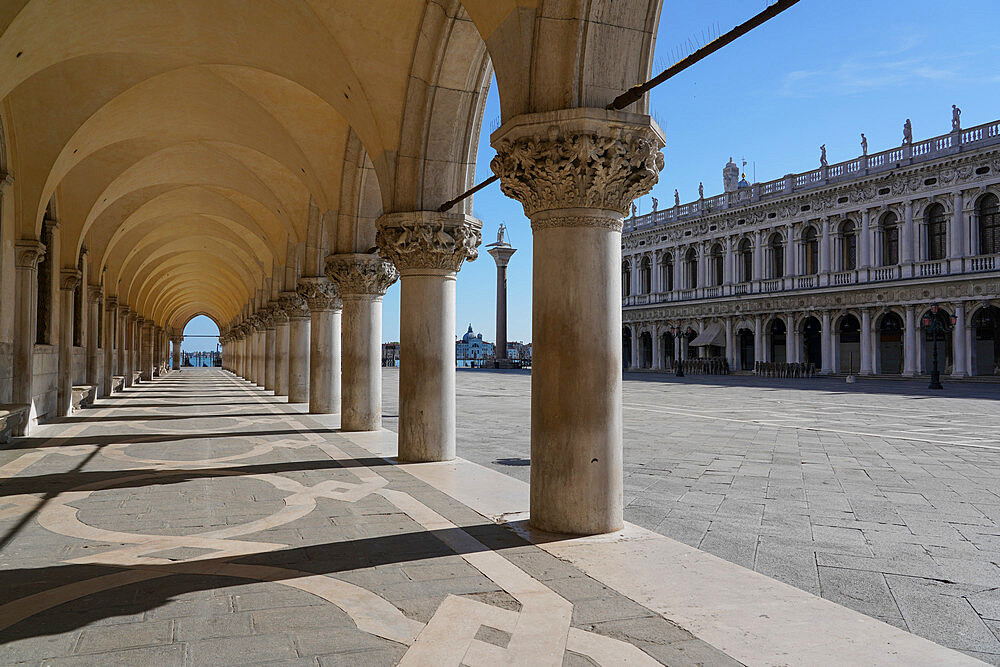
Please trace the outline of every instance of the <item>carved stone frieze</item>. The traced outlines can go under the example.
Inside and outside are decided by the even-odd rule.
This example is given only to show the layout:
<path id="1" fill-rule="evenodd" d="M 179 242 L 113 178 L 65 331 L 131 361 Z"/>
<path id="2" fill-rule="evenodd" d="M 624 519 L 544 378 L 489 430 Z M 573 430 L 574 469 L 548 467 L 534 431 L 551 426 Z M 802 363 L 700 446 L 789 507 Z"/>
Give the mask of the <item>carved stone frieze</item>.
<path id="1" fill-rule="evenodd" d="M 321 311 L 338 310 L 342 308 L 342 303 L 335 283 L 322 276 L 306 277 L 298 279 L 297 292 L 307 303 L 310 311 Z"/>
<path id="2" fill-rule="evenodd" d="M 478 256 L 478 247 L 481 242 L 481 222 L 471 216 L 422 211 L 382 215 L 376 223 L 376 243 L 380 255 L 393 263 L 400 272 L 412 269 L 438 269 L 458 271 L 465 260 L 474 261 Z"/>
<path id="3" fill-rule="evenodd" d="M 664 140 L 660 130 L 645 115 L 590 109 L 567 110 L 523 115 L 505 124 L 494 135 L 492 143 L 497 152 L 491 163 L 491 170 L 500 178 L 502 192 L 522 203 L 526 216 L 533 219 L 538 212 L 557 209 L 586 208 L 613 211 L 622 216 L 626 214 L 633 200 L 651 191 L 664 164 L 662 152 Z"/>
<path id="4" fill-rule="evenodd" d="M 340 294 L 346 298 L 359 297 L 382 297 L 390 286 L 398 280 L 399 274 L 394 264 L 375 254 L 348 253 L 327 256 L 325 267 L 326 276 L 338 287 Z"/>

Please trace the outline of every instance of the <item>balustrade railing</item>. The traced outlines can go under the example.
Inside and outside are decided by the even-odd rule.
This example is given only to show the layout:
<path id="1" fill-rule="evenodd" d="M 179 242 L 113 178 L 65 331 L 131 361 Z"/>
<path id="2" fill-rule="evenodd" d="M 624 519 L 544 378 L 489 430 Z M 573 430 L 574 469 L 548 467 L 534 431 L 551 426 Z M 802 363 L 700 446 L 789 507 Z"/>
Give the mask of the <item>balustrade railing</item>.
<path id="1" fill-rule="evenodd" d="M 989 255 L 974 257 L 970 258 L 968 265 L 970 271 L 974 272 L 991 271 L 996 269 L 998 265 L 998 259 L 1000 259 L 1000 255 L 993 254 L 995 255 Z"/>
<path id="2" fill-rule="evenodd" d="M 721 288 L 717 286 L 712 287 L 705 288 L 705 298 L 716 298 L 720 296 L 721 292 Z"/>
<path id="3" fill-rule="evenodd" d="M 878 267 L 872 270 L 870 279 L 873 281 L 883 281 L 896 279 L 899 273 L 897 268 L 899 267 L 894 266 L 890 267 Z"/>
<path id="4" fill-rule="evenodd" d="M 851 284 L 856 282 L 856 273 L 853 271 L 846 271 L 833 274 L 832 279 L 832 284 L 837 286 Z"/>
<path id="5" fill-rule="evenodd" d="M 815 286 L 816 280 L 815 276 L 809 275 L 811 276 L 806 276 L 798 277 L 796 281 L 796 286 L 801 289 L 812 288 Z"/>
<path id="6" fill-rule="evenodd" d="M 750 293 L 750 283 L 739 283 L 734 286 L 734 293 L 737 295 L 744 295 Z"/>
<path id="7" fill-rule="evenodd" d="M 761 286 L 761 292 L 771 292 L 780 291 L 782 287 L 782 279 L 771 279 L 762 281 Z"/>
<path id="8" fill-rule="evenodd" d="M 941 275 L 943 272 L 943 261 L 931 261 L 929 262 L 923 262 L 917 265 L 917 274 L 921 277 L 927 277 Z"/>

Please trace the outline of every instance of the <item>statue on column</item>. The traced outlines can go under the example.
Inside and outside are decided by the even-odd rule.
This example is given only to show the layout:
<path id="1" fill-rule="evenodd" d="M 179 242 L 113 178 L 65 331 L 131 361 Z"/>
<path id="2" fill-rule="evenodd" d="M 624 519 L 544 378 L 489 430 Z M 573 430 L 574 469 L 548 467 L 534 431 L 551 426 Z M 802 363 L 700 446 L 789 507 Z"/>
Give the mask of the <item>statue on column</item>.
<path id="1" fill-rule="evenodd" d="M 820 159 L 821 167 L 828 167 L 826 147 L 825 144 L 820 146 L 821 154 Z"/>
<path id="2" fill-rule="evenodd" d="M 658 200 L 656 197 L 652 197 L 652 211 L 654 214 L 657 210 L 658 206 Z"/>
<path id="3" fill-rule="evenodd" d="M 912 127 L 910 119 L 906 119 L 903 129 L 903 145 L 912 144 Z"/>
<path id="4" fill-rule="evenodd" d="M 864 133 L 861 133 L 861 142 L 862 154 L 867 157 L 868 151 L 868 144 L 867 139 Z"/>
<path id="5" fill-rule="evenodd" d="M 497 244 L 504 244 L 505 225 L 501 223 L 498 230 L 497 240 Z"/>
<path id="6" fill-rule="evenodd" d="M 961 127 L 960 121 L 961 111 L 962 110 L 953 104 L 952 107 L 952 132 L 960 131 Z"/>
<path id="7" fill-rule="evenodd" d="M 698 190 L 699 194 L 699 199 L 704 199 L 704 189 L 703 182 L 699 182 L 699 186 Z"/>

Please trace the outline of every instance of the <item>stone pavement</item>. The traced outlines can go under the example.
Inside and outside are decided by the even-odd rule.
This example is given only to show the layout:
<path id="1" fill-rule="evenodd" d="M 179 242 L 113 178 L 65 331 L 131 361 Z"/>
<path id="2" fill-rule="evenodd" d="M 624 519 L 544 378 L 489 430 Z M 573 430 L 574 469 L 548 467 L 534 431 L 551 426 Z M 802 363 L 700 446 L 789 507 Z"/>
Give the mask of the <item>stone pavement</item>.
<path id="1" fill-rule="evenodd" d="M 361 445 L 369 434 L 343 434 L 306 415 L 223 371 L 188 369 L 133 388 L 58 424 L 50 424 L 0 450 L 0 662 L 4 664 L 87 665 L 134 664 L 472 665 L 489 664 L 739 664 L 722 652 L 420 479 Z"/>
<path id="2" fill-rule="evenodd" d="M 625 466 L 626 520 L 991 663 L 1000 662 L 1000 384 L 947 383 L 944 392 L 929 392 L 922 381 L 864 380 L 849 386 L 841 379 L 789 380 L 707 376 L 674 377 L 639 374 L 625 377 Z M 459 371 L 458 384 L 458 455 L 526 481 L 529 473 L 529 375 L 516 372 Z M 385 374 L 387 400 L 393 395 L 393 370 Z"/>

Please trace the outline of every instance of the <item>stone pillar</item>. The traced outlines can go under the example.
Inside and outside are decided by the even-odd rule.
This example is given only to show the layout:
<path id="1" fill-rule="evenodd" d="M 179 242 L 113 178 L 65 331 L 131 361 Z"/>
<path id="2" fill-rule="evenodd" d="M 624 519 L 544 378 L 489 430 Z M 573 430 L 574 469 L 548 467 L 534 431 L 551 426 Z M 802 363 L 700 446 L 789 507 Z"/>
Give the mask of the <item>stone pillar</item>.
<path id="1" fill-rule="evenodd" d="M 829 276 L 823 274 L 829 274 L 831 270 L 831 260 L 832 240 L 830 232 L 830 218 L 824 217 L 821 221 L 821 237 L 819 251 L 819 272 L 821 275 L 821 284 L 825 285 L 829 285 Z"/>
<path id="2" fill-rule="evenodd" d="M 862 315 L 861 322 L 860 339 L 861 363 L 859 375 L 873 375 L 872 354 L 872 325 L 870 311 L 867 307 L 860 310 Z"/>
<path id="3" fill-rule="evenodd" d="M 140 365 L 141 379 L 144 381 L 151 381 L 153 376 L 152 345 L 152 339 L 153 327 L 152 322 L 139 317 L 137 321 L 139 328 L 140 338 L 139 342 L 140 350 Z"/>
<path id="4" fill-rule="evenodd" d="M 634 370 L 640 367 L 638 356 L 638 349 L 639 351 L 638 342 L 639 335 L 638 328 L 634 322 L 630 327 L 631 331 L 630 342 L 630 357 L 629 370 Z"/>
<path id="5" fill-rule="evenodd" d="M 33 368 L 33 347 L 35 343 L 37 319 L 37 271 L 39 262 L 45 254 L 46 248 L 41 242 L 33 240 L 15 241 L 15 280 L 14 355 L 12 398 L 13 404 L 30 404 L 32 400 Z M 28 424 L 23 424 L 12 433 L 17 436 L 26 435 L 28 431 Z"/>
<path id="6" fill-rule="evenodd" d="M 253 347 L 252 376 L 251 381 L 259 387 L 263 387 L 265 383 L 265 354 L 266 322 L 261 311 L 258 312 L 253 319 Z"/>
<path id="7" fill-rule="evenodd" d="M 762 280 L 764 275 L 763 268 L 764 247 L 765 238 L 762 230 L 755 230 L 754 235 L 753 260 L 753 280 Z"/>
<path id="8" fill-rule="evenodd" d="M 122 390 L 126 387 L 124 377 L 127 377 L 126 366 L 125 330 L 126 326 L 128 309 L 124 303 L 119 303 L 115 313 L 116 343 L 116 365 L 117 373 L 123 376 Z"/>
<path id="9" fill-rule="evenodd" d="M 917 323 L 915 309 L 914 305 L 906 305 L 904 308 L 905 319 L 904 320 L 904 365 L 902 375 L 911 377 L 916 374 L 916 366 L 919 330 Z"/>
<path id="10" fill-rule="evenodd" d="M 798 328 L 796 322 L 795 314 L 789 314 L 786 318 L 786 345 L 785 350 L 786 356 L 785 363 L 796 363 L 796 353 L 798 345 Z"/>
<path id="11" fill-rule="evenodd" d="M 398 278 L 398 272 L 392 264 L 375 254 L 355 254 L 333 254 L 326 259 L 326 276 L 337 285 L 343 301 L 343 352 L 341 430 L 346 431 L 371 431 L 381 429 L 382 390 L 381 349 L 382 325 L 382 299 L 386 291 Z"/>
<path id="12" fill-rule="evenodd" d="M 395 265 L 401 275 L 398 457 L 403 461 L 445 461 L 455 458 L 456 409 L 455 404 L 455 286 L 457 273 L 465 260 L 476 260 L 482 223 L 467 215 L 419 211 L 383 215 L 377 222 L 376 241 L 380 254 Z"/>
<path id="13" fill-rule="evenodd" d="M 93 387 L 94 397 L 97 398 L 104 395 L 100 392 L 102 383 L 100 376 L 100 350 L 98 346 L 98 326 L 102 297 L 101 287 L 90 285 L 87 292 L 89 308 L 87 322 L 88 327 L 87 344 L 88 353 L 86 382 Z"/>
<path id="14" fill-rule="evenodd" d="M 310 312 L 309 412 L 315 414 L 330 414 L 339 412 L 341 400 L 341 320 L 342 304 L 335 285 L 324 276 L 299 278 L 297 292 L 307 302 Z"/>
<path id="15" fill-rule="evenodd" d="M 902 267 L 902 277 L 912 277 L 913 273 L 913 269 L 912 265 L 916 256 L 914 249 L 915 245 L 915 239 L 913 215 L 913 202 L 908 200 L 904 206 L 904 219 L 901 232 L 900 241 L 900 263 Z"/>
<path id="16" fill-rule="evenodd" d="M 954 328 L 952 337 L 953 341 L 953 370 L 952 377 L 959 378 L 968 376 L 967 352 L 968 346 L 967 347 L 968 330 L 966 325 L 965 308 L 964 302 L 957 302 L 955 308 L 955 313 L 956 321 Z"/>
<path id="17" fill-rule="evenodd" d="M 114 353 L 115 330 L 117 306 L 117 296 L 107 296 L 105 302 L 103 345 L 104 369 L 102 379 L 102 395 L 111 397 L 115 370 L 114 363 L 115 359 Z"/>
<path id="18" fill-rule="evenodd" d="M 81 274 L 78 269 L 62 269 L 60 276 L 60 303 L 61 307 L 59 339 L 57 381 L 57 416 L 68 416 L 72 411 L 72 358 L 75 290 L 80 280 Z"/>
<path id="19" fill-rule="evenodd" d="M 823 310 L 821 317 L 821 352 L 822 374 L 833 374 L 833 353 L 832 345 L 833 343 L 831 315 L 829 311 Z"/>
<path id="20" fill-rule="evenodd" d="M 678 334 L 673 337 L 674 354 L 675 366 L 681 359 L 681 336 Z"/>
<path id="21" fill-rule="evenodd" d="M 158 378 L 162 373 L 162 347 L 163 330 L 161 326 L 156 325 L 154 329 L 153 344 L 153 375 Z"/>
<path id="22" fill-rule="evenodd" d="M 754 353 L 755 365 L 757 361 L 764 361 L 764 357 L 763 352 L 764 348 L 763 341 L 763 324 L 762 317 L 758 315 L 754 317 Z"/>
<path id="23" fill-rule="evenodd" d="M 281 306 L 276 304 L 272 310 L 275 326 L 275 339 L 274 396 L 288 396 L 289 392 L 289 317 Z"/>
<path id="24" fill-rule="evenodd" d="M 132 312 L 126 305 L 120 305 L 121 317 L 120 324 L 123 330 L 123 334 L 122 355 L 123 353 L 122 374 L 124 376 L 123 389 L 134 385 L 134 375 L 133 371 L 134 367 L 132 351 L 135 345 L 133 333 L 133 321 Z"/>
<path id="25" fill-rule="evenodd" d="M 658 333 L 656 327 L 654 326 L 651 331 L 652 349 L 652 369 L 657 370 L 661 368 L 660 353 L 660 347 L 658 339 Z"/>
<path id="26" fill-rule="evenodd" d="M 304 403 L 309 401 L 310 387 L 309 383 L 310 371 L 310 314 L 307 303 L 295 291 L 288 291 L 281 294 L 281 306 L 289 319 L 288 338 L 288 368 L 287 389 L 288 403 Z"/>
<path id="27" fill-rule="evenodd" d="M 182 336 L 176 336 L 171 339 L 172 345 L 172 364 L 173 370 L 177 371 L 180 370 L 181 364 L 181 345 L 183 338 Z"/>
<path id="28" fill-rule="evenodd" d="M 495 260 L 497 267 L 496 326 L 496 336 L 495 359 L 507 359 L 507 267 L 510 259 L 517 250 L 504 243 L 499 242 L 490 246 L 488 252 Z M 653 291 L 658 291 L 658 282 L 656 285 Z"/>
<path id="29" fill-rule="evenodd" d="M 276 333 L 273 306 L 269 305 L 264 310 L 262 315 L 265 327 L 263 340 L 264 344 L 264 350 L 263 354 L 264 364 L 264 390 L 273 391 L 275 386 L 276 354 Z"/>
<path id="30" fill-rule="evenodd" d="M 738 356 L 736 351 L 735 334 L 733 326 L 732 318 L 726 317 L 724 320 L 726 347 L 725 357 L 730 367 L 731 372 L 735 372 L 738 367 Z"/>
<path id="31" fill-rule="evenodd" d="M 597 109 L 579 108 L 522 115 L 508 121 L 491 136 L 497 154 L 490 166 L 500 178 L 503 192 L 521 201 L 533 231 L 533 371 L 531 377 L 531 438 L 530 523 L 537 529 L 562 533 L 595 534 L 617 530 L 623 526 L 621 303 L 620 264 L 622 218 L 633 199 L 651 190 L 663 165 L 663 135 L 647 115 Z"/>
<path id="32" fill-rule="evenodd" d="M 139 371 L 141 376 L 141 319 L 137 313 L 133 311 L 129 317 L 130 326 L 133 343 L 130 348 L 130 355 L 132 360 L 131 367 L 134 375 L 135 371 Z"/>

